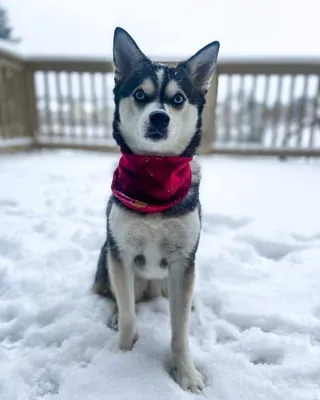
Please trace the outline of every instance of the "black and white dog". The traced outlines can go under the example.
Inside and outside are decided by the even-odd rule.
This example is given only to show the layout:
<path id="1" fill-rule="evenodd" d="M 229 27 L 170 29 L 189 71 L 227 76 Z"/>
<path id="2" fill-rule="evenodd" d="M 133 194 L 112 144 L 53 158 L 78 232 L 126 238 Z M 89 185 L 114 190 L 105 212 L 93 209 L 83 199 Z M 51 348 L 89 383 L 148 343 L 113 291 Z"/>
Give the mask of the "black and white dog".
<path id="1" fill-rule="evenodd" d="M 119 327 L 118 345 L 121 350 L 131 350 L 137 338 L 135 302 L 160 296 L 169 296 L 172 334 L 171 346 L 177 381 L 182 388 L 197 393 L 204 387 L 203 377 L 195 367 L 189 348 L 188 331 L 193 295 L 195 271 L 195 258 L 200 236 L 201 222 L 201 211 L 199 199 L 200 167 L 193 158 L 201 138 L 202 113 L 205 102 L 205 96 L 216 64 L 220 43 L 216 41 L 207 45 L 186 61 L 180 63 L 175 67 L 154 63 L 144 55 L 130 35 L 124 29 L 116 28 L 114 35 L 115 86 L 114 91 L 115 109 L 113 127 L 113 135 L 123 154 L 113 175 L 112 194 L 107 207 L 107 239 L 101 250 L 93 288 L 95 292 L 115 299 L 115 311 L 109 322 L 109 326 Z"/>

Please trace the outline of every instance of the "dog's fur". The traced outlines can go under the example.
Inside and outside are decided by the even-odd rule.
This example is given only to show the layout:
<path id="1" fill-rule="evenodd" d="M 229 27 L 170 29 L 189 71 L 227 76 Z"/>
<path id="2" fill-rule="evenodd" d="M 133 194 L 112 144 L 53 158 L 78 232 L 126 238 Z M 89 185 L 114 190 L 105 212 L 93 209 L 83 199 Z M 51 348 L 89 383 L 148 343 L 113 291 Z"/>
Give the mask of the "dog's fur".
<path id="1" fill-rule="evenodd" d="M 196 393 L 204 387 L 203 377 L 195 367 L 190 354 L 188 339 L 188 327 L 192 302 L 195 271 L 195 258 L 200 236 L 201 222 L 201 208 L 199 200 L 200 167 L 193 159 L 191 163 L 192 173 L 192 183 L 186 198 L 180 203 L 161 213 L 143 214 L 127 208 L 112 194 L 107 207 L 107 239 L 101 250 L 93 288 L 98 293 L 115 299 L 115 311 L 108 324 L 119 328 L 118 346 L 122 350 L 131 350 L 137 338 L 135 306 L 136 302 L 162 295 L 169 296 L 172 334 L 171 347 L 176 370 L 176 379 L 182 388 Z M 193 156 L 200 142 L 202 113 L 205 102 L 205 97 L 215 66 L 219 49 L 219 42 L 213 42 L 203 48 L 192 57 L 174 67 L 154 63 L 145 56 L 128 33 L 120 28 L 116 28 L 114 38 L 115 87 L 114 91 L 115 109 L 113 127 L 113 137 L 123 152 L 146 155 L 176 156 L 174 155 Z M 166 122 L 157 114 L 156 128 L 149 117 L 153 111 L 165 115 Z"/>

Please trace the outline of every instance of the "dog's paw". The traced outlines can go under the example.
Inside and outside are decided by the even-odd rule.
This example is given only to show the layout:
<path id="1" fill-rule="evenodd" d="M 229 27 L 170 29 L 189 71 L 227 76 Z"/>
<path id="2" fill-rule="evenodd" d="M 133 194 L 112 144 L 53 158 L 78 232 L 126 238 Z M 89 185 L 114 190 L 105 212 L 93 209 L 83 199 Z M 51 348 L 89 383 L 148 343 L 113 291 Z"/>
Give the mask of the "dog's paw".
<path id="1" fill-rule="evenodd" d="M 193 393 L 197 394 L 201 392 L 204 388 L 205 387 L 204 380 L 201 373 L 194 367 L 193 368 L 183 369 L 177 369 L 174 374 L 177 382 L 182 389 L 186 391 L 190 391 Z"/>
<path id="2" fill-rule="evenodd" d="M 120 338 L 120 337 L 111 344 L 110 348 L 109 348 L 112 353 L 117 354 L 122 354 L 120 353 L 131 351 L 134 345 L 138 338 L 138 335 L 136 334 L 133 339 L 134 340 L 131 340 L 128 338 L 127 337 L 125 341 L 124 338 Z"/>
<path id="3" fill-rule="evenodd" d="M 107 326 L 111 329 L 115 331 L 118 331 L 118 313 L 116 312 L 114 312 L 109 318 L 107 322 Z"/>
<path id="4" fill-rule="evenodd" d="M 136 333 L 135 332 L 132 336 L 130 333 L 130 335 L 126 333 L 127 334 L 122 335 L 119 336 L 118 345 L 119 350 L 124 351 L 131 351 L 135 343 L 138 339 L 138 334 Z"/>

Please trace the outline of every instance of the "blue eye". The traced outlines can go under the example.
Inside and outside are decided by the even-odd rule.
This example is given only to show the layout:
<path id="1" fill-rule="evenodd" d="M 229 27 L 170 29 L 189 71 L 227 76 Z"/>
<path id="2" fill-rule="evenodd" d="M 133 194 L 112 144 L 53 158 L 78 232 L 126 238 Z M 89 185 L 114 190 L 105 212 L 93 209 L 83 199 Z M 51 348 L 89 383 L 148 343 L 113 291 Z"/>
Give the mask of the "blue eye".
<path id="1" fill-rule="evenodd" d="M 140 101 L 138 102 L 144 101 L 146 100 L 146 96 L 144 92 L 142 91 L 144 90 L 138 89 L 134 94 L 134 96 L 135 100 Z"/>
<path id="2" fill-rule="evenodd" d="M 177 94 L 173 97 L 172 101 L 174 105 L 182 105 L 185 101 L 185 99 L 183 95 L 181 94 Z"/>

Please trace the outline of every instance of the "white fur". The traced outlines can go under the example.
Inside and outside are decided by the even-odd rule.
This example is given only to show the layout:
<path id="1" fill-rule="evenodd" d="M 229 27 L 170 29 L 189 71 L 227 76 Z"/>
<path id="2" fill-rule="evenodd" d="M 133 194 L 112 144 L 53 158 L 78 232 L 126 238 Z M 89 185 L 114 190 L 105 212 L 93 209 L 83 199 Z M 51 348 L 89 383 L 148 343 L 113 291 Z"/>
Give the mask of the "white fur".
<path id="1" fill-rule="evenodd" d="M 156 74 L 158 78 L 158 87 L 161 87 L 163 82 L 164 75 L 164 71 L 163 69 L 159 69 Z"/>
<path id="2" fill-rule="evenodd" d="M 156 89 L 153 82 L 150 78 L 146 78 L 141 86 L 141 87 L 146 94 L 150 96 L 151 96 L 155 93 Z"/>
<path id="3" fill-rule="evenodd" d="M 170 98 L 174 97 L 176 93 L 181 92 L 181 90 L 177 82 L 173 80 L 168 83 L 168 84 L 165 91 L 166 91 L 166 95 Z"/>
<path id="4" fill-rule="evenodd" d="M 198 239 L 200 228 L 200 222 L 197 210 L 178 218 L 165 218 L 161 213 L 147 214 L 143 219 L 137 214 L 127 211 L 114 204 L 109 215 L 110 226 L 114 237 L 117 243 L 125 268 L 133 268 L 136 274 L 145 279 L 162 279 L 168 277 L 168 270 L 160 267 L 161 258 L 166 258 L 170 265 L 179 264 L 180 258 L 189 256 L 186 251 L 190 252 L 194 247 Z M 136 268 L 133 262 L 134 257 L 141 252 L 146 258 L 146 264 L 144 268 Z M 165 239 L 171 243 L 171 248 L 161 249 L 161 242 Z M 169 251 L 178 247 L 181 248 L 181 251 Z"/>

